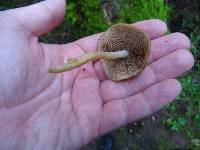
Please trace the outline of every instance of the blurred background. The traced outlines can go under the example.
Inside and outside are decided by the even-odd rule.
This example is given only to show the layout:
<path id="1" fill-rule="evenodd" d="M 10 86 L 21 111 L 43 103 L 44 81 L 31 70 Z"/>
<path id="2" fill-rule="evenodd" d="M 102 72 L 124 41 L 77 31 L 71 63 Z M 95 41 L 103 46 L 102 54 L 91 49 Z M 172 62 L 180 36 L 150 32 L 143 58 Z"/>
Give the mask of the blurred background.
<path id="1" fill-rule="evenodd" d="M 67 14 L 62 24 L 52 32 L 40 38 L 40 40 L 46 43 L 57 43 L 61 44 L 70 42 L 85 36 L 104 31 L 113 24 L 121 22 L 130 23 L 146 19 L 155 18 L 161 19 L 167 23 L 169 28 L 168 33 L 173 32 L 181 32 L 186 34 L 190 39 L 192 44 L 190 50 L 193 54 L 195 58 L 195 65 L 192 70 L 183 76 L 178 78 L 183 87 L 182 93 L 175 101 L 156 113 L 144 119 L 121 128 L 112 132 L 93 141 L 82 149 L 85 150 L 166 150 L 185 149 L 200 150 L 200 0 L 121 0 L 67 0 Z M 0 0 L 0 11 L 29 5 L 40 1 L 42 0 Z"/>

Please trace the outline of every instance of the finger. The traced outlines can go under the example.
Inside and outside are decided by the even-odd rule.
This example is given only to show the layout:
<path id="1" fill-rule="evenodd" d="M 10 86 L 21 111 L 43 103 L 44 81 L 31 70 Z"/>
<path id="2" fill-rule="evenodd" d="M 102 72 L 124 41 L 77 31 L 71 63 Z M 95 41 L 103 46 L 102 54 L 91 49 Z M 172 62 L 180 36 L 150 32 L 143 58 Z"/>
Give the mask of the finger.
<path id="1" fill-rule="evenodd" d="M 103 108 L 102 116 L 100 126 L 101 135 L 109 131 L 122 126 L 128 123 L 135 121 L 151 114 L 162 108 L 165 105 L 171 102 L 176 96 L 180 94 L 181 90 L 181 86 L 179 82 L 177 80 L 173 79 L 169 79 L 158 83 L 157 84 L 134 96 L 128 97 L 128 98 L 116 101 L 112 101 L 105 104 Z"/>
<path id="2" fill-rule="evenodd" d="M 156 19 L 149 19 L 151 20 L 140 21 L 133 24 L 133 26 L 135 26 L 142 29 L 143 30 L 148 34 L 151 39 L 153 39 L 157 38 L 161 36 L 167 32 L 167 27 L 166 23 L 163 22 L 163 21 Z"/>
<path id="3" fill-rule="evenodd" d="M 120 82 L 114 82 L 110 80 L 105 80 L 101 85 L 100 89 L 102 98 L 103 98 L 105 102 L 111 101 L 115 99 L 124 98 L 142 91 L 156 83 L 169 78 L 173 78 L 177 76 L 182 74 L 191 68 L 194 64 L 194 59 L 191 53 L 187 50 L 182 49 L 174 52 L 158 60 L 146 67 L 144 71 L 136 78 L 131 80 Z"/>
<path id="4" fill-rule="evenodd" d="M 32 33 L 37 36 L 39 36 L 48 32 L 57 26 L 62 20 L 65 14 L 66 1 L 64 0 L 47 0 L 36 4 L 25 7 L 15 9 L 7 10 L 9 11 L 5 12 L 14 18 L 19 22 L 22 27 L 26 27 L 24 28 L 27 29 Z"/>
<path id="5" fill-rule="evenodd" d="M 138 22 L 133 24 L 133 26 L 135 26 L 143 30 L 148 34 L 151 39 L 153 39 L 157 37 L 161 36 L 167 31 L 167 27 L 165 23 L 163 21 L 155 19 L 150 19 L 152 20 L 147 20 Z M 85 52 L 95 51 L 97 49 L 97 45 L 98 39 L 101 34 L 97 34 L 95 35 L 86 37 L 79 40 L 74 43 L 78 44 Z"/>
<path id="6" fill-rule="evenodd" d="M 82 120 L 84 124 L 90 126 L 91 120 L 97 120 L 96 116 L 98 116 L 99 111 L 96 110 L 100 110 L 102 106 L 102 100 L 99 94 L 99 85 L 100 83 L 97 77 L 96 76 L 94 71 L 92 67 L 92 63 L 89 64 L 85 65 L 83 69 L 80 70 L 76 77 L 76 79 L 73 85 L 71 94 L 72 98 L 73 113 L 74 112 L 75 112 L 77 117 L 81 120 Z M 99 122 L 93 122 L 93 127 L 95 127 L 99 125 Z M 88 133 L 87 130 L 83 131 Z M 92 130 L 94 129 L 95 132 L 95 128 L 91 129 Z"/>
<path id="7" fill-rule="evenodd" d="M 98 75 L 99 80 L 103 82 L 104 80 L 108 79 L 108 78 L 103 68 L 101 61 L 98 61 L 94 63 L 94 69 L 96 73 L 97 77 Z"/>
<path id="8" fill-rule="evenodd" d="M 149 63 L 150 63 L 170 53 L 178 49 L 189 49 L 190 47 L 190 42 L 189 38 L 185 35 L 181 33 L 171 33 L 173 34 L 166 35 L 159 38 L 155 39 L 151 41 L 151 51 Z"/>
<path id="9" fill-rule="evenodd" d="M 152 62 L 157 60 L 162 57 L 178 49 L 189 49 L 190 45 L 190 41 L 188 37 L 185 35 L 181 33 L 171 33 L 173 34 L 166 35 L 162 37 L 155 39 L 151 41 L 151 51 L 149 61 L 149 63 L 153 63 Z M 107 79 L 106 75 L 101 64 L 101 63 L 98 62 L 94 64 L 94 67 L 97 74 L 101 81 Z"/>

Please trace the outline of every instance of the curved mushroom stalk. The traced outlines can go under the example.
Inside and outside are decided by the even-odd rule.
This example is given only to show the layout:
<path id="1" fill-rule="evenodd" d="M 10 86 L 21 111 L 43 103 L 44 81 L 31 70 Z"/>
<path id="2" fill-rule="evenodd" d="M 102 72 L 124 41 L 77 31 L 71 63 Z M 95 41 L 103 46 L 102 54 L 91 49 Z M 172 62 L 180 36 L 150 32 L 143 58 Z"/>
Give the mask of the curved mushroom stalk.
<path id="1" fill-rule="evenodd" d="M 150 39 L 146 33 L 140 29 L 128 24 L 124 24 L 120 23 L 112 26 L 105 32 L 102 34 L 98 40 L 97 47 L 97 51 L 95 52 L 88 53 L 82 56 L 75 58 L 71 58 L 65 61 L 65 64 L 63 65 L 48 69 L 50 73 L 58 73 L 70 70 L 78 67 L 90 61 L 100 59 L 105 73 L 110 80 L 117 81 L 125 80 L 131 78 L 133 78 L 143 71 L 148 62 L 149 57 L 151 49 L 150 48 L 151 46 Z M 125 59 L 119 59 L 123 57 Z"/>
<path id="2" fill-rule="evenodd" d="M 89 63 L 87 62 L 96 60 L 101 59 L 108 59 L 106 60 L 118 59 L 128 57 L 128 51 L 124 50 L 120 50 L 122 51 L 110 52 L 91 52 L 81 56 L 75 58 L 71 58 L 64 61 L 65 64 L 63 65 L 51 68 L 49 68 L 49 73 L 59 73 L 71 70 L 75 68 L 79 67 L 84 64 Z"/>

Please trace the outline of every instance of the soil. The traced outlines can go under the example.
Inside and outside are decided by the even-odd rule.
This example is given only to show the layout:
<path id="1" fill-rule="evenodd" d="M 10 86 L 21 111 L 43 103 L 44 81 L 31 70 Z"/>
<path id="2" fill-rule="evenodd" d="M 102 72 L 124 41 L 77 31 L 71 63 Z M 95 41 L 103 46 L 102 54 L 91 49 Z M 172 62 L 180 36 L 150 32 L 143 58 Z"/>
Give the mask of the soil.
<path id="1" fill-rule="evenodd" d="M 190 143 L 189 142 L 182 134 L 178 133 L 172 132 L 168 129 L 162 124 L 162 120 L 164 113 L 165 112 L 161 111 L 156 113 L 152 116 L 150 116 L 141 121 L 128 125 L 125 127 L 119 129 L 97 139 L 86 146 L 83 150 L 160 150 L 179 149 L 183 149 L 187 147 Z"/>

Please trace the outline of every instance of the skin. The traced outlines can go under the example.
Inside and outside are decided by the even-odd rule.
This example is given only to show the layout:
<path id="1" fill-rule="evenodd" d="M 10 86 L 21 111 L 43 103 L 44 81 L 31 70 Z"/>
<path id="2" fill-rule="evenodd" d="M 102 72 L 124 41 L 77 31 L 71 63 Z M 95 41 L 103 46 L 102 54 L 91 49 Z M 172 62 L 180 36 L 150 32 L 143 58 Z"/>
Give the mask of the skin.
<path id="1" fill-rule="evenodd" d="M 143 72 L 136 79 L 122 82 L 114 82 L 107 79 L 99 61 L 87 64 L 74 70 L 60 74 L 48 74 L 48 67 L 62 64 L 64 59 L 78 56 L 88 52 L 96 51 L 97 41 L 100 34 L 90 36 L 65 45 L 49 44 L 39 43 L 38 37 L 48 32 L 60 24 L 65 14 L 65 0 L 48 0 L 31 6 L 0 12 L 0 78 L 0 141 L 1 149 L 77 149 L 83 146 L 93 139 L 108 132 L 149 115 L 160 109 L 178 96 L 181 91 L 181 84 L 174 78 L 190 70 L 194 63 L 193 57 L 189 51 L 190 43 L 189 39 L 184 35 L 180 33 L 173 33 L 168 35 L 164 35 L 167 29 L 166 24 L 158 20 L 148 20 L 139 22 L 134 25 L 144 30 L 151 37 L 152 50 L 149 64 Z"/>

